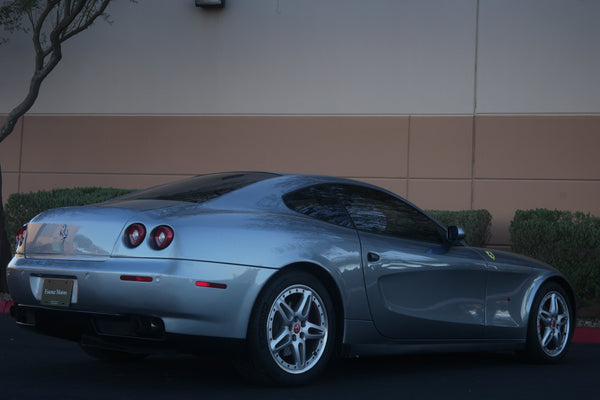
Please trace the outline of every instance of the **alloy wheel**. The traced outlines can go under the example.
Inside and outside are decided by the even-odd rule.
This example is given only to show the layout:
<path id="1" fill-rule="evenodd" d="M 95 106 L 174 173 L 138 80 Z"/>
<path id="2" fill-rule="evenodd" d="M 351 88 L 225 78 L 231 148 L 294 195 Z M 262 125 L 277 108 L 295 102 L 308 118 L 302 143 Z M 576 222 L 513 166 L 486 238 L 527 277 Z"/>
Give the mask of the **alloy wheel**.
<path id="1" fill-rule="evenodd" d="M 328 336 L 328 315 L 323 301 L 316 291 L 307 286 L 297 284 L 284 289 L 276 298 L 270 308 L 267 321 L 267 341 L 270 353 L 277 365 L 287 373 L 300 374 L 309 370 L 319 361 L 326 347 Z"/>
<path id="2" fill-rule="evenodd" d="M 571 324 L 569 307 L 562 294 L 555 291 L 550 291 L 545 295 L 540 303 L 537 315 L 537 336 L 541 347 L 545 354 L 551 357 L 555 357 L 560 354 L 565 348 L 568 342 Z"/>

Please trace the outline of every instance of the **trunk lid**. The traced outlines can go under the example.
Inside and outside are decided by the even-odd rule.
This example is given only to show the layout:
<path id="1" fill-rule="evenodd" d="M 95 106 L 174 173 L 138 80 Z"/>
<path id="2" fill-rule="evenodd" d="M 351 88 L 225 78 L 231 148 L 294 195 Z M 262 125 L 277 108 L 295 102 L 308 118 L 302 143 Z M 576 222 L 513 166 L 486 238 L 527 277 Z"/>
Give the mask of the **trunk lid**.
<path id="1" fill-rule="evenodd" d="M 50 258 L 73 259 L 88 258 L 101 259 L 109 257 L 127 222 L 137 214 L 137 210 L 100 206 L 82 206 L 53 209 L 44 212 L 35 217 L 28 225 L 25 247 L 25 257 L 32 258 Z"/>

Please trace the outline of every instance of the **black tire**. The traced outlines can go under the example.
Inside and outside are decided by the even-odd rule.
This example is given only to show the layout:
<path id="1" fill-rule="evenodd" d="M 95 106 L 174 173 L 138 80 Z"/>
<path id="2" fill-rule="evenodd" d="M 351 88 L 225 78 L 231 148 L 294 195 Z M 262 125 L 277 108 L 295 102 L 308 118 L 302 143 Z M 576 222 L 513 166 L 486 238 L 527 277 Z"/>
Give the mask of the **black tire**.
<path id="1" fill-rule="evenodd" d="M 538 363 L 556 363 L 562 359 L 567 352 L 574 330 L 573 306 L 569 296 L 562 286 L 554 282 L 550 282 L 543 285 L 536 295 L 530 312 L 526 348 L 526 355 L 529 360 Z"/>
<path id="2" fill-rule="evenodd" d="M 105 349 L 98 347 L 80 344 L 80 346 L 85 353 L 94 358 L 98 360 L 106 362 L 121 363 L 132 362 L 141 360 L 148 356 L 145 354 L 141 354 L 118 351 Z"/>
<path id="3" fill-rule="evenodd" d="M 263 383 L 287 386 L 295 386 L 305 383 L 318 375 L 325 367 L 331 358 L 334 350 L 336 332 L 334 308 L 329 294 L 321 282 L 314 276 L 304 272 L 295 270 L 282 273 L 267 284 L 257 299 L 251 317 L 247 338 L 248 352 L 247 357 L 239 361 L 238 367 L 243 375 L 256 383 Z"/>

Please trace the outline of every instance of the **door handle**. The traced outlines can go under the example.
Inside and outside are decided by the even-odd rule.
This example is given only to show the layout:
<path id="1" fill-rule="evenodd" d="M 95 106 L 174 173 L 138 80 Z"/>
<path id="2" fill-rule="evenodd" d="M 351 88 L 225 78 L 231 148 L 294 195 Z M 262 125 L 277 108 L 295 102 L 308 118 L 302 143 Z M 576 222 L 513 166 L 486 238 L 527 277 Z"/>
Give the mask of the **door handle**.
<path id="1" fill-rule="evenodd" d="M 368 252 L 367 256 L 367 260 L 370 262 L 376 262 L 380 260 L 380 256 L 376 253 L 372 252 Z"/>

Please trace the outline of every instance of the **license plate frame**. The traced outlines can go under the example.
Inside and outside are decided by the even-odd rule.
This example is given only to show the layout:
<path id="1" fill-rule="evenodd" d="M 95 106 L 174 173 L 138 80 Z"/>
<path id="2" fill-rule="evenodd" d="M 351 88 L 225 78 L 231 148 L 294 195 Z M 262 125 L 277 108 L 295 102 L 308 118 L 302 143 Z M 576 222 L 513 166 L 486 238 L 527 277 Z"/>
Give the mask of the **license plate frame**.
<path id="1" fill-rule="evenodd" d="M 74 279 L 67 279 L 45 278 L 43 282 L 41 300 L 41 304 L 46 306 L 63 307 L 70 307 L 74 283 Z"/>

